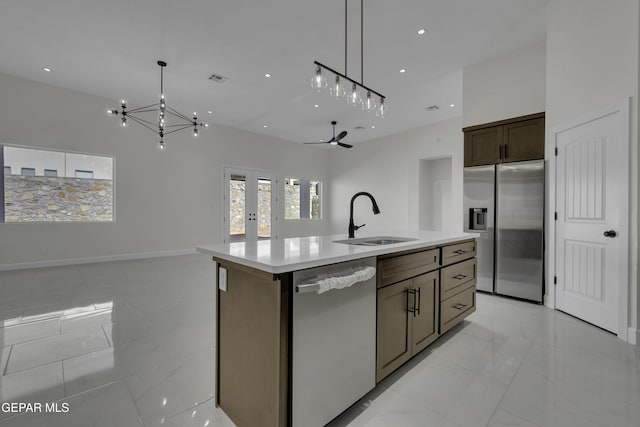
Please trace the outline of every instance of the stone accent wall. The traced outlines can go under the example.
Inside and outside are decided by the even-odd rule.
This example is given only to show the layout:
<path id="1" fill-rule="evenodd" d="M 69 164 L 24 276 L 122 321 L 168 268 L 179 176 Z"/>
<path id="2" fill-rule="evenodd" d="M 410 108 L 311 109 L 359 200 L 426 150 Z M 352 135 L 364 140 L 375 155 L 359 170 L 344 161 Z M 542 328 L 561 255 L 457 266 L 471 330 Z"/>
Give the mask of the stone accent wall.
<path id="1" fill-rule="evenodd" d="M 113 221 L 113 181 L 107 180 L 34 176 L 6 175 L 4 179 L 5 191 L 4 197 L 5 211 L 5 222 L 98 222 Z"/>
<path id="2" fill-rule="evenodd" d="M 231 195 L 230 202 L 230 232 L 231 236 L 243 237 L 245 234 L 245 214 L 246 182 L 237 180 L 230 180 L 230 191 Z M 258 183 L 258 211 L 256 217 L 258 224 L 258 237 L 271 237 L 271 183 Z"/>

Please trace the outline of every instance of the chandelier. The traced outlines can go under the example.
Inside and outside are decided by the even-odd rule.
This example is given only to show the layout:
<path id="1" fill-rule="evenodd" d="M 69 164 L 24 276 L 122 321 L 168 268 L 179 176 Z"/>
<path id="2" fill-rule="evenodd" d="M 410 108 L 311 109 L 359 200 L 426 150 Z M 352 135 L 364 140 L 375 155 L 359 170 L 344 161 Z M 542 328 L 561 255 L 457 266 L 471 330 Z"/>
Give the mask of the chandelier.
<path id="1" fill-rule="evenodd" d="M 364 0 L 360 0 L 360 54 L 361 63 L 360 68 L 361 73 L 359 81 L 347 76 L 347 39 L 348 31 L 347 8 L 347 0 L 345 0 L 345 48 L 344 46 L 345 57 L 344 74 L 337 71 L 323 64 L 318 61 L 314 61 L 315 70 L 310 82 L 311 86 L 319 92 L 325 91 L 330 95 L 337 99 L 341 98 L 346 99 L 347 103 L 353 106 L 361 108 L 366 111 L 374 111 L 378 117 L 384 117 L 388 108 L 385 100 L 385 96 L 364 84 L 364 40 L 363 35 L 364 31 L 363 6 Z"/>
<path id="2" fill-rule="evenodd" d="M 199 127 L 207 128 L 209 124 L 198 121 L 197 113 L 194 112 L 191 118 L 190 118 L 167 105 L 163 87 L 163 71 L 167 64 L 165 61 L 158 60 L 157 63 L 160 67 L 160 97 L 159 102 L 142 107 L 131 109 L 127 109 L 127 103 L 125 99 L 121 100 L 120 110 L 116 109 L 111 109 L 107 110 L 110 115 L 120 116 L 120 123 L 122 127 L 127 127 L 129 119 L 139 124 L 153 132 L 159 136 L 158 149 L 164 151 L 166 147 L 164 137 L 175 132 L 191 128 L 194 137 L 197 137 L 199 133 Z M 157 120 L 153 121 L 153 113 L 157 113 Z"/>

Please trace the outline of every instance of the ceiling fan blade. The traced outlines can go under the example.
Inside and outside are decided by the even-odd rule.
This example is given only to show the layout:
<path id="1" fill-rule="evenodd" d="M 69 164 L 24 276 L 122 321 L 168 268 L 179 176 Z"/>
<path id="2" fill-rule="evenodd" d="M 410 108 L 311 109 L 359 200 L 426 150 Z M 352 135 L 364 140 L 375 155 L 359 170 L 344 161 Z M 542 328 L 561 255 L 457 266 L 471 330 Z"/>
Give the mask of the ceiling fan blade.
<path id="1" fill-rule="evenodd" d="M 349 144 L 338 142 L 338 145 L 345 148 L 352 148 L 353 146 Z"/>
<path id="2" fill-rule="evenodd" d="M 340 141 L 342 139 L 347 136 L 347 131 L 343 131 L 338 134 L 338 135 L 335 139 L 336 141 Z"/>

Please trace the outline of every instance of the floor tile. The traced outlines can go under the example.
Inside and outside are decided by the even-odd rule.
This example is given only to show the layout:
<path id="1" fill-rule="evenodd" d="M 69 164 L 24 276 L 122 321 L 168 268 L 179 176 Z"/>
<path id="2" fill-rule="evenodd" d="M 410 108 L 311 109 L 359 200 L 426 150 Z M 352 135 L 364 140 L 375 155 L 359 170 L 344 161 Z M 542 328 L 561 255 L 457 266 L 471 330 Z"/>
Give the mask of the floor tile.
<path id="1" fill-rule="evenodd" d="M 474 427 L 480 425 L 486 425 L 505 392 L 508 386 L 483 375 L 478 375 L 470 371 L 461 369 L 454 365 L 447 365 L 441 362 L 433 366 L 426 360 L 417 366 L 390 387 L 408 399 L 412 400 L 439 414 L 463 427 Z"/>
<path id="2" fill-rule="evenodd" d="M 390 426 L 415 427 L 459 427 L 457 424 L 399 394 L 392 390 L 387 390 L 372 400 L 362 399 L 363 403 L 358 403 L 355 408 L 352 408 L 330 423 L 327 427 L 339 427 L 343 426 L 356 427 L 386 427 Z"/>
<path id="3" fill-rule="evenodd" d="M 4 346 L 23 343 L 60 334 L 60 321 L 57 319 L 21 324 L 0 329 L 0 345 Z"/>
<path id="4" fill-rule="evenodd" d="M 129 378 L 126 381 L 142 418 L 147 427 L 158 426 L 165 420 L 170 418 L 211 399 L 214 392 L 214 353 L 210 351 L 185 359 L 169 360 L 161 366 L 146 371 Z"/>
<path id="5" fill-rule="evenodd" d="M 7 366 L 6 372 L 11 373 L 58 361 L 99 350 L 108 347 L 108 343 L 101 327 L 100 328 L 94 330 L 76 333 L 64 334 L 16 345 L 14 345 Z"/>
<path id="6" fill-rule="evenodd" d="M 68 413 L 54 413 L 26 414 L 12 418 L 0 424 L 4 427 L 31 427 L 35 426 L 58 427 L 82 427 L 86 426 L 97 427 L 144 427 L 126 387 L 122 382 L 115 382 L 63 400 L 58 402 L 60 408 L 62 403 L 68 404 Z"/>
<path id="7" fill-rule="evenodd" d="M 0 377 L 4 374 L 6 366 L 10 353 L 11 349 L 11 346 L 7 346 L 3 347 L 0 347 Z"/>
<path id="8" fill-rule="evenodd" d="M 203 403 L 180 414 L 166 420 L 162 425 L 164 427 L 234 427 L 234 425 L 223 412 L 217 409 L 212 409 L 207 403 Z"/>
<path id="9" fill-rule="evenodd" d="M 500 409 L 497 409 L 490 421 L 487 427 L 543 427 L 536 424 L 531 423 L 521 418 Z"/>
<path id="10" fill-rule="evenodd" d="M 0 402 L 50 402 L 55 401 L 64 397 L 62 362 L 57 362 L 51 364 L 31 369 L 14 374 L 0 377 Z M 10 414 L 0 412 L 0 419 L 7 418 Z"/>
<path id="11" fill-rule="evenodd" d="M 67 359 L 63 361 L 65 396 L 74 395 L 114 381 L 122 377 L 115 367 L 114 348 L 107 348 L 102 350 Z"/>

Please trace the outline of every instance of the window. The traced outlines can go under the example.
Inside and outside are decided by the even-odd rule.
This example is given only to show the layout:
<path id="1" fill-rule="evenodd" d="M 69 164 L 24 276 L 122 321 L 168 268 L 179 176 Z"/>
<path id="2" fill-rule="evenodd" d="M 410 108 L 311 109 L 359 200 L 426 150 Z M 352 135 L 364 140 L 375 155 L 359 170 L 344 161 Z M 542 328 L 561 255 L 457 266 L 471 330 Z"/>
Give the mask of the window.
<path id="1" fill-rule="evenodd" d="M 72 153 L 35 148 L 17 147 L 0 144 L 0 161 L 3 165 L 5 172 L 0 183 L 0 222 L 112 222 L 114 217 L 114 158 L 106 156 Z M 10 173 L 20 171 L 20 175 Z"/>
<path id="2" fill-rule="evenodd" d="M 75 177 L 78 178 L 89 179 L 93 179 L 93 171 L 81 170 L 75 170 Z"/>
<path id="3" fill-rule="evenodd" d="M 308 180 L 296 178 L 285 178 L 285 219 L 321 219 L 321 188 L 322 186 L 320 181 Z"/>

